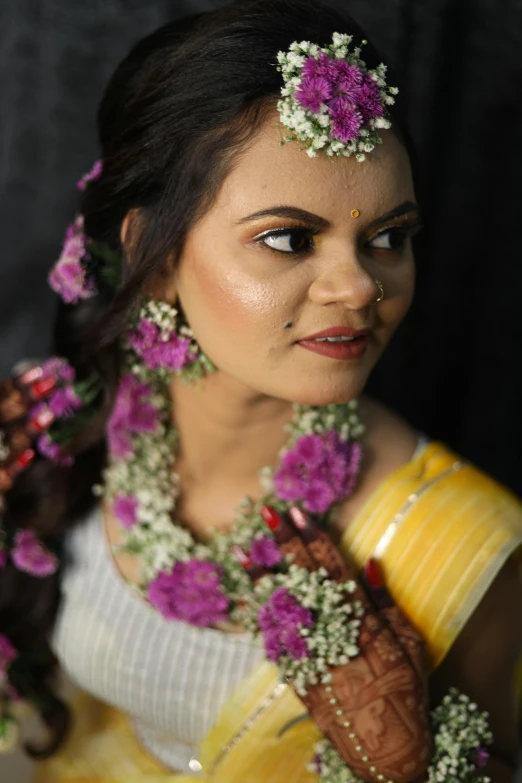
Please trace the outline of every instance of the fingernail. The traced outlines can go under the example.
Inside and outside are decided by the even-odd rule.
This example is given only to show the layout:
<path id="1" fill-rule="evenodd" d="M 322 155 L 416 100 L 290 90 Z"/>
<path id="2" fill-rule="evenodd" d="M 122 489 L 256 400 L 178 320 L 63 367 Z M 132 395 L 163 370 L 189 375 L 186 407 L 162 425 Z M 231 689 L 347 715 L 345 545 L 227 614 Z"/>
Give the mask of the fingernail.
<path id="1" fill-rule="evenodd" d="M 243 568 L 248 569 L 250 568 L 252 564 L 250 559 L 246 552 L 238 545 L 234 545 L 230 548 L 233 555 Z"/>
<path id="2" fill-rule="evenodd" d="M 370 587 L 375 588 L 375 589 L 384 587 L 384 580 L 381 568 L 379 562 L 374 558 L 370 558 L 366 563 L 363 570 L 365 578 Z"/>
<path id="3" fill-rule="evenodd" d="M 14 461 L 9 468 L 9 472 L 11 477 L 15 476 L 21 472 L 29 466 L 33 461 L 35 457 L 35 451 L 32 449 L 26 449 L 25 451 L 18 455 Z"/>
<path id="4" fill-rule="evenodd" d="M 31 390 L 32 395 L 34 399 L 38 400 L 46 397 L 49 393 L 53 391 L 56 386 L 56 379 L 52 377 L 46 377 L 39 380 L 32 385 Z"/>
<path id="5" fill-rule="evenodd" d="M 18 382 L 28 386 L 42 378 L 44 373 L 42 366 L 34 366 L 22 372 L 15 377 Z"/>
<path id="6" fill-rule="evenodd" d="M 297 507 L 291 507 L 288 512 L 291 518 L 295 525 L 299 530 L 303 530 L 307 529 L 310 523 L 308 518 L 302 510 Z"/>
<path id="7" fill-rule="evenodd" d="M 271 531 L 276 531 L 281 525 L 281 518 L 277 511 L 271 507 L 266 505 L 262 505 L 260 510 L 261 516 Z"/>
<path id="8" fill-rule="evenodd" d="M 36 432 L 39 433 L 47 429 L 51 426 L 55 419 L 55 415 L 50 408 L 46 407 L 41 410 L 37 415 L 30 419 L 29 424 L 32 429 Z"/>

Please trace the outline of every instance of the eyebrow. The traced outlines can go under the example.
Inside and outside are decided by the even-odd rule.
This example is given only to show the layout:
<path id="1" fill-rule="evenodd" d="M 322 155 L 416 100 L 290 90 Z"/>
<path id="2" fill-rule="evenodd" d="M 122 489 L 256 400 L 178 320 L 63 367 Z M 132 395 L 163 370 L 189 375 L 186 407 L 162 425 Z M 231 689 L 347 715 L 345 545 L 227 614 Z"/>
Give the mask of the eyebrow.
<path id="1" fill-rule="evenodd" d="M 315 228 L 324 230 L 332 225 L 328 220 L 306 210 L 291 206 L 275 206 L 251 214 L 238 221 L 238 224 L 242 224 L 257 220 L 264 217 L 277 217 L 295 220 L 305 222 L 311 225 Z M 420 211 L 418 205 L 412 201 L 406 201 L 394 209 L 371 222 L 368 227 L 371 228 L 387 221 L 400 217 L 405 214 L 415 213 L 420 217 Z"/>

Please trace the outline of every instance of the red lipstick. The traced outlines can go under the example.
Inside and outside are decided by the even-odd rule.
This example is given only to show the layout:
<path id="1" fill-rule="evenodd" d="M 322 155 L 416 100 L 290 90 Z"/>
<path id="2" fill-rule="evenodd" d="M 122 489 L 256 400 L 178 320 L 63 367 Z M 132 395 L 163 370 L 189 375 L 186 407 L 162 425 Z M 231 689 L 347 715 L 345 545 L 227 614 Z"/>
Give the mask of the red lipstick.
<path id="1" fill-rule="evenodd" d="M 369 329 L 365 329 L 357 330 L 349 327 L 341 326 L 336 326 L 308 336 L 298 341 L 299 345 L 308 350 L 333 359 L 344 360 L 357 359 L 362 357 L 366 351 L 367 347 Z M 330 341 L 326 338 L 335 338 Z"/>

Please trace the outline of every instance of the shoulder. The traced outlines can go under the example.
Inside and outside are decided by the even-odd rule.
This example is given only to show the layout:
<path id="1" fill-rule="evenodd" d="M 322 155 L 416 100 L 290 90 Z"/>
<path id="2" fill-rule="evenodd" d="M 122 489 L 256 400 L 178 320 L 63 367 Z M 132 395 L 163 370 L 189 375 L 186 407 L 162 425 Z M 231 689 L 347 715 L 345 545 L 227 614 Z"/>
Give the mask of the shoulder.
<path id="1" fill-rule="evenodd" d="M 412 463 L 419 441 L 420 433 L 394 412 L 379 402 L 363 396 L 361 400 L 361 418 L 367 429 L 361 441 L 363 458 L 357 491 L 341 505 L 336 528 L 341 534 L 369 499 L 381 488 L 388 486 L 393 495 L 386 510 L 391 511 L 394 503 L 402 504 L 412 492 L 423 492 L 423 502 L 418 505 L 426 511 L 426 504 L 432 512 L 440 505 L 445 511 L 436 517 L 444 527 L 458 517 L 463 522 L 488 527 L 495 526 L 502 521 L 511 532 L 522 530 L 522 504 L 518 498 L 498 482 L 441 442 L 431 441 L 421 456 Z M 389 480 L 398 475 L 411 464 L 411 479 L 392 488 Z"/>
<path id="2" fill-rule="evenodd" d="M 336 524 L 337 533 L 341 533 L 355 516 L 373 493 L 386 479 L 403 465 L 411 460 L 418 445 L 419 433 L 397 414 L 383 404 L 364 395 L 360 400 L 360 414 L 366 430 L 361 442 L 363 453 L 361 469 L 356 492 L 347 500 L 341 504 Z"/>

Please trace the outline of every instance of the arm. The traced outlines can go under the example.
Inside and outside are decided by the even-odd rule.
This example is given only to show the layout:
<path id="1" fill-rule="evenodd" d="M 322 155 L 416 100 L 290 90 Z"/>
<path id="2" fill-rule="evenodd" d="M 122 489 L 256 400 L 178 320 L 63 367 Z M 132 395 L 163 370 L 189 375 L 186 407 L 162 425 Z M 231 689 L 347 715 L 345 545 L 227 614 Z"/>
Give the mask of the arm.
<path id="1" fill-rule="evenodd" d="M 430 679 L 430 691 L 433 705 L 438 704 L 451 685 L 457 687 L 490 714 L 490 724 L 494 739 L 490 761 L 484 771 L 494 783 L 514 783 L 521 749 L 517 721 L 515 699 L 515 672 L 522 655 L 522 580 L 516 563 L 510 559 L 506 564 L 466 625 L 446 658 Z"/>

